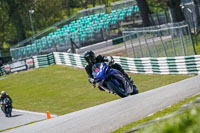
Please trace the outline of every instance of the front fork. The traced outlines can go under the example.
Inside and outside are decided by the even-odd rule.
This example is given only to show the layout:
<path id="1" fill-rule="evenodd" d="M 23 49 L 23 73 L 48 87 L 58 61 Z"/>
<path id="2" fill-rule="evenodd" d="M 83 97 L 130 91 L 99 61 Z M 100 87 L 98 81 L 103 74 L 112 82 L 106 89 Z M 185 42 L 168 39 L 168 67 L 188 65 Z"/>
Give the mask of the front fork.
<path id="1" fill-rule="evenodd" d="M 105 82 L 107 81 L 104 80 L 102 81 L 98 84 L 102 89 L 103 89 L 109 93 L 116 94 L 114 92 L 103 85 L 103 84 L 107 84 Z M 106 79 L 109 80 L 111 79 Z"/>

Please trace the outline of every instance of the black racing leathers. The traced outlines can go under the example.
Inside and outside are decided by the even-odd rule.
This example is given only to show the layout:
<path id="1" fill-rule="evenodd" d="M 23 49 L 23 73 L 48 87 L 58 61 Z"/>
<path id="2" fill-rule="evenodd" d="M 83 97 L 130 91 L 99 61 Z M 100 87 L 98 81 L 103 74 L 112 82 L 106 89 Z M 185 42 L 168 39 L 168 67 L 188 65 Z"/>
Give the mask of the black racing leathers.
<path id="1" fill-rule="evenodd" d="M 9 98 L 11 102 L 11 107 L 12 105 L 12 100 L 9 95 L 5 95 L 7 96 L 1 96 L 0 99 L 0 103 L 2 106 L 1 105 L 1 109 L 5 114 L 4 110 L 5 106 L 3 103 L 3 102 L 5 98 Z"/>
<path id="2" fill-rule="evenodd" d="M 89 78 L 93 78 L 92 71 L 93 64 L 88 64 L 85 68 L 86 71 L 89 77 Z M 96 63 L 103 62 L 107 61 L 105 57 L 101 55 L 98 55 L 96 58 Z"/>
<path id="3" fill-rule="evenodd" d="M 116 63 L 114 63 L 111 65 L 111 69 L 112 68 L 119 70 L 127 79 L 130 79 L 130 77 L 125 73 L 120 64 Z M 86 71 L 89 77 L 88 78 L 90 82 L 90 78 L 93 78 L 92 71 L 93 64 L 88 64 L 85 68 Z M 104 62 L 108 62 L 108 61 L 107 57 L 100 55 L 99 54 L 96 58 L 96 63 Z"/>
<path id="4" fill-rule="evenodd" d="M 1 96 L 0 99 L 0 103 L 2 103 L 5 98 L 9 98 L 12 104 L 12 100 L 9 95 L 4 95 L 6 96 Z"/>

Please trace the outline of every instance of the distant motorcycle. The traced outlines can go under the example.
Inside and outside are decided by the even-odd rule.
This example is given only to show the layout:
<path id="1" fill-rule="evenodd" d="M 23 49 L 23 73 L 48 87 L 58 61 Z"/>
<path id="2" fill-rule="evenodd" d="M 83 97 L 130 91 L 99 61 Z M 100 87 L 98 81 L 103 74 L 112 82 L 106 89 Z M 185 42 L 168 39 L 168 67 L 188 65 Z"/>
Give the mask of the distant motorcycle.
<path id="1" fill-rule="evenodd" d="M 8 98 L 4 98 L 4 99 L 1 105 L 2 110 L 4 113 L 6 117 L 11 117 L 12 116 L 11 112 L 12 114 L 12 104 L 10 99 Z"/>
<path id="2" fill-rule="evenodd" d="M 98 83 L 99 87 L 104 90 L 109 92 L 110 93 L 116 94 L 123 98 L 123 97 L 127 97 L 129 95 L 133 95 L 138 93 L 138 91 L 135 85 L 130 84 L 120 71 L 117 70 L 112 68 L 107 64 L 102 62 L 103 63 L 95 63 L 97 64 L 93 65 L 92 72 L 94 79 L 95 82 Z"/>

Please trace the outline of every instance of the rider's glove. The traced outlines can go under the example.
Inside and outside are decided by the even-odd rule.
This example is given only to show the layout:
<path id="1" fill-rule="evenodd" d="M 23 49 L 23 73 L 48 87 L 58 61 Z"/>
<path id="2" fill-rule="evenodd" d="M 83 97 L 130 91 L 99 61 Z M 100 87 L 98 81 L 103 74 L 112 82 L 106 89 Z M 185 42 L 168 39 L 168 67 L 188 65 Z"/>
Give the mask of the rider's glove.
<path id="1" fill-rule="evenodd" d="M 94 87 L 96 87 L 96 83 L 93 78 L 90 78 L 89 76 L 88 81 L 92 84 L 93 84 Z"/>
<path id="2" fill-rule="evenodd" d="M 92 85 L 95 81 L 94 80 L 94 79 L 89 77 L 88 80 Z"/>
<path id="3" fill-rule="evenodd" d="M 114 60 L 112 56 L 108 56 L 110 57 L 107 57 L 108 63 L 109 66 L 113 64 L 114 62 Z"/>

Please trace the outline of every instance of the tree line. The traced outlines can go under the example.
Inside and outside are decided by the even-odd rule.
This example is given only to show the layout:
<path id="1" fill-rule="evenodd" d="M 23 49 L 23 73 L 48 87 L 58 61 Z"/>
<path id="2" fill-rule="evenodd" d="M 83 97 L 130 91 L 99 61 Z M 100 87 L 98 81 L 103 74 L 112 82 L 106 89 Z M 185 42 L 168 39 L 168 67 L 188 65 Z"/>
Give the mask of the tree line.
<path id="1" fill-rule="evenodd" d="M 32 31 L 31 22 L 32 17 L 32 23 L 34 27 L 35 32 L 37 33 L 54 24 L 64 19 L 65 19 L 74 14 L 79 10 L 85 9 L 99 5 L 103 5 L 109 6 L 111 2 L 115 2 L 120 0 L 0 0 L 0 49 L 8 47 L 8 48 L 29 37 L 33 35 Z M 136 0 L 138 4 L 141 14 L 143 21 L 143 26 L 150 26 L 151 24 L 149 19 L 148 14 L 161 11 L 168 9 L 171 9 L 173 17 L 175 21 L 182 21 L 184 18 L 183 14 L 179 5 L 180 5 L 181 0 Z M 29 12 L 34 9 L 34 13 Z"/>

